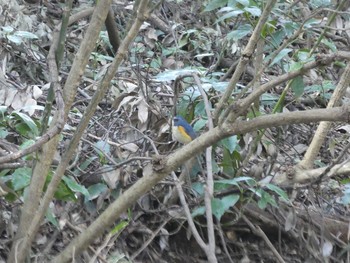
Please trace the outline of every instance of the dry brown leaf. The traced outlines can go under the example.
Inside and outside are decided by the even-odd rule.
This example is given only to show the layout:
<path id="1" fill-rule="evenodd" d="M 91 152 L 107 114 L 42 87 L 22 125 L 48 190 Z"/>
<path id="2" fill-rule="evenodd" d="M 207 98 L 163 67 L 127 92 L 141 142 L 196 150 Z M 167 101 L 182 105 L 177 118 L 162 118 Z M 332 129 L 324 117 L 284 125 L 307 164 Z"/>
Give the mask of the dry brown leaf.
<path id="1" fill-rule="evenodd" d="M 120 172 L 121 172 L 120 168 L 118 168 L 108 172 L 102 173 L 102 176 L 106 184 L 107 184 L 110 189 L 114 189 L 116 188 L 116 184 L 120 179 Z"/>
<path id="2" fill-rule="evenodd" d="M 15 89 L 11 88 L 7 88 L 4 92 L 3 96 L 4 95 L 5 96 L 4 99 L 4 105 L 6 106 L 10 106 L 12 103 L 16 94 L 17 94 L 17 91 Z"/>
<path id="3" fill-rule="evenodd" d="M 22 92 L 17 92 L 11 104 L 12 108 L 15 110 L 22 109 L 25 104 L 28 97 L 28 95 L 26 93 Z"/>
<path id="4" fill-rule="evenodd" d="M 139 149 L 139 147 L 134 143 L 124 143 L 126 144 L 121 144 L 121 146 L 120 146 L 122 149 L 127 150 L 134 153 L 138 151 Z"/>
<path id="5" fill-rule="evenodd" d="M 140 101 L 140 102 L 138 106 L 138 117 L 139 121 L 143 124 L 147 122 L 148 118 L 148 106 L 144 99 L 143 99 L 141 100 Z"/>
<path id="6" fill-rule="evenodd" d="M 26 102 L 25 100 L 24 108 L 23 110 L 28 113 L 29 116 L 32 116 L 33 115 L 35 111 L 35 107 L 33 107 L 37 105 L 37 101 L 31 98 L 27 98 Z"/>
<path id="7" fill-rule="evenodd" d="M 32 95 L 35 100 L 39 98 L 40 98 L 40 97 L 43 93 L 42 91 L 38 86 L 34 85 L 32 88 Z"/>

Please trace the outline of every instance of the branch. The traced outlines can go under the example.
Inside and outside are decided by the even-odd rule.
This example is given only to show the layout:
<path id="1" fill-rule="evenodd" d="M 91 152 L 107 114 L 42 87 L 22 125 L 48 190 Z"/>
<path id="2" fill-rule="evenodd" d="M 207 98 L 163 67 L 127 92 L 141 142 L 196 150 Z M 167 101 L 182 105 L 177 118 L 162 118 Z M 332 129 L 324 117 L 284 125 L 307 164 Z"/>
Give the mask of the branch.
<path id="1" fill-rule="evenodd" d="M 302 169 L 298 166 L 293 169 L 287 173 L 280 174 L 275 176 L 272 180 L 272 182 L 281 186 L 286 187 L 292 186 L 296 184 L 306 184 L 314 181 L 318 181 L 321 176 L 325 179 L 333 177 L 333 176 L 346 175 L 350 173 L 350 161 L 348 160 L 340 164 L 334 165 L 330 170 L 328 167 L 324 167 L 315 169 L 306 170 Z"/>
<path id="2" fill-rule="evenodd" d="M 23 262 L 30 248 L 35 235 L 45 214 L 46 210 L 38 212 L 39 202 L 46 176 L 49 171 L 59 139 L 59 136 L 56 135 L 49 143 L 45 144 L 41 153 L 39 153 L 39 161 L 36 163 L 29 188 L 22 211 L 19 229 L 13 242 L 8 262 Z M 108 1 L 100 1 L 96 7 L 89 26 L 86 32 L 85 37 L 76 55 L 69 75 L 66 82 L 63 93 L 65 106 L 63 113 L 59 113 L 58 116 L 62 116 L 64 121 L 67 117 L 76 95 L 77 88 L 89 59 L 89 55 L 92 51 L 99 36 L 99 33 L 105 20 L 111 0 Z M 50 75 L 57 78 L 56 61 L 53 56 L 48 57 Z M 49 54 L 56 50 L 58 44 L 54 42 Z M 55 116 L 53 123 L 59 122 Z M 57 79 L 52 80 L 56 83 Z M 34 218 L 38 219 L 36 222 Z"/>
<path id="3" fill-rule="evenodd" d="M 315 133 L 312 141 L 306 152 L 302 161 L 298 165 L 305 168 L 312 168 L 314 160 L 318 154 L 321 147 L 331 126 L 331 122 L 321 122 L 317 129 Z M 350 62 L 346 68 L 342 75 L 340 80 L 334 91 L 330 100 L 326 108 L 331 108 L 339 104 L 350 82 Z"/>
<path id="4" fill-rule="evenodd" d="M 236 85 L 244 71 L 246 66 L 250 60 L 254 52 L 255 47 L 257 43 L 260 38 L 262 30 L 266 23 L 269 17 L 271 11 L 277 0 L 270 0 L 266 5 L 264 10 L 259 19 L 258 23 L 253 32 L 246 47 L 242 53 L 237 67 L 229 82 L 228 86 L 225 91 L 218 104 L 214 113 L 214 119 L 216 123 L 222 110 L 229 99 Z"/>
<path id="5" fill-rule="evenodd" d="M 238 101 L 229 107 L 220 119 L 218 123 L 223 123 L 225 119 L 232 123 L 248 109 L 252 103 L 264 93 L 274 87 L 303 74 L 314 68 L 323 66 L 328 65 L 332 63 L 337 60 L 350 60 L 350 52 L 339 51 L 331 54 L 318 55 L 314 61 L 307 63 L 301 68 L 297 70 L 286 73 L 276 78 L 261 86 L 250 94 L 245 98 Z"/>
<path id="6" fill-rule="evenodd" d="M 108 69 L 97 90 L 90 102 L 78 127 L 77 128 L 75 134 L 70 143 L 69 147 L 56 171 L 56 175 L 52 180 L 49 185 L 39 209 L 40 214 L 43 215 L 47 208 L 62 177 L 71 157 L 74 153 L 76 147 L 81 137 L 96 109 L 98 104 L 102 99 L 106 91 L 108 90 L 110 82 L 114 76 L 119 66 L 125 57 L 127 53 L 129 46 L 136 36 L 143 22 L 148 18 L 149 14 L 148 6 L 149 0 L 145 0 L 140 2 L 136 18 L 131 28 L 119 47 L 118 52 L 112 63 Z M 56 262 L 66 262 L 70 260 L 72 253 L 63 252 L 55 258 Z M 79 249 L 74 247 L 75 253 L 80 253 L 83 247 L 85 248 L 91 242 L 87 239 L 82 239 Z M 37 223 L 31 225 L 30 231 L 34 231 L 35 228 L 39 228 Z M 36 217 L 40 220 L 33 220 L 40 222 L 42 218 L 38 214 Z"/>

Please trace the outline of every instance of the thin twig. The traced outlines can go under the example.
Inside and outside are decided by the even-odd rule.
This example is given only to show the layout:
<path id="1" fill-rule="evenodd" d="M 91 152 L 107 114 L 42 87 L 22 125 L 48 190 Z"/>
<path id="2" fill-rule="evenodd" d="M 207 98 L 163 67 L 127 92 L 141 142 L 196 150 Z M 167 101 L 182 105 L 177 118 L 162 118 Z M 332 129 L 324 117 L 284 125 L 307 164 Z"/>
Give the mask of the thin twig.
<path id="1" fill-rule="evenodd" d="M 148 247 L 148 246 L 154 239 L 165 225 L 170 221 L 171 217 L 170 217 L 164 221 L 152 234 L 149 239 L 145 242 L 144 243 L 141 247 L 132 254 L 130 258 L 133 260 L 144 250 Z"/>
<path id="2" fill-rule="evenodd" d="M 285 263 L 284 259 L 282 257 L 278 252 L 266 235 L 261 229 L 259 226 L 254 226 L 253 224 L 245 215 L 241 214 L 241 216 L 242 218 L 252 231 L 255 234 L 259 236 L 264 240 L 275 256 L 277 260 L 281 263 Z M 234 206 L 234 210 L 238 213 L 240 213 L 239 209 L 235 207 Z"/>

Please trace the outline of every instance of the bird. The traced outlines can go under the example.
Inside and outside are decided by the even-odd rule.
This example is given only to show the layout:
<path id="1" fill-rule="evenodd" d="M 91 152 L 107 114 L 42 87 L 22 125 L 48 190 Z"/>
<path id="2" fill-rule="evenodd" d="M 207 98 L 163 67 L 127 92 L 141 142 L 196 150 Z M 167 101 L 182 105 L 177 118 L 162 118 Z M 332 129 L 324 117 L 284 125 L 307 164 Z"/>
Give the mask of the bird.
<path id="1" fill-rule="evenodd" d="M 197 136 L 191 125 L 184 119 L 180 116 L 175 116 L 172 121 L 172 136 L 173 140 L 183 144 L 187 144 L 196 138 Z"/>

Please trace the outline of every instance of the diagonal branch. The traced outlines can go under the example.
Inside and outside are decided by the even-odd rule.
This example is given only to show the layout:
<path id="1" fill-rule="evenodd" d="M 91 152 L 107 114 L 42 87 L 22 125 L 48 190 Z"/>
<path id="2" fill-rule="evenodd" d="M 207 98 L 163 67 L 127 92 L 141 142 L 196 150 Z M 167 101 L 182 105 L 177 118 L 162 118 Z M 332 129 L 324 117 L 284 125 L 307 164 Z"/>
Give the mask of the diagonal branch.
<path id="1" fill-rule="evenodd" d="M 321 147 L 325 139 L 327 134 L 331 127 L 331 122 L 321 122 L 316 131 L 310 145 L 307 150 L 302 161 L 298 165 L 305 168 L 311 168 L 315 159 L 318 154 Z M 350 83 L 350 62 L 346 68 L 336 88 L 333 93 L 331 98 L 326 108 L 331 108 L 339 104 L 344 94 Z"/>

